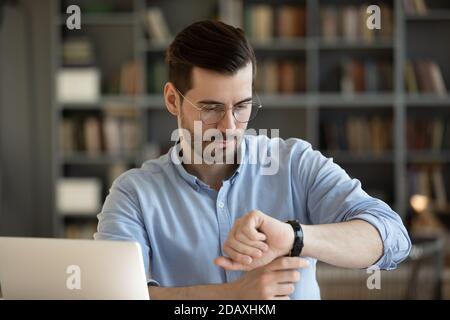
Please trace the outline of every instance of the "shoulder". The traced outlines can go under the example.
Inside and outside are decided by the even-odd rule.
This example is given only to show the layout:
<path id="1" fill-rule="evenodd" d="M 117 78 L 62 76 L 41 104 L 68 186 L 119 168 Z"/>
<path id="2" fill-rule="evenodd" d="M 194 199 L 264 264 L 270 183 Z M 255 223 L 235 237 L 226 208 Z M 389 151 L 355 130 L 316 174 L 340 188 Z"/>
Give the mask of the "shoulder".
<path id="1" fill-rule="evenodd" d="M 159 158 L 145 161 L 140 168 L 134 168 L 126 171 L 116 178 L 113 183 L 113 187 L 125 188 L 126 189 L 133 189 L 137 188 L 140 189 L 144 184 L 147 188 L 152 185 L 156 185 L 162 180 L 167 178 L 170 168 L 170 164 L 168 160 L 168 154 L 160 156 Z"/>
<path id="2" fill-rule="evenodd" d="M 256 149 L 261 150 L 267 150 L 271 155 L 275 152 L 279 152 L 280 156 L 293 155 L 298 155 L 302 154 L 306 151 L 312 150 L 312 147 L 310 143 L 304 140 L 297 138 L 293 138 L 283 139 L 279 137 L 274 137 L 270 138 L 265 135 L 245 135 L 244 139 L 246 144 L 247 149 L 251 151 Z"/>

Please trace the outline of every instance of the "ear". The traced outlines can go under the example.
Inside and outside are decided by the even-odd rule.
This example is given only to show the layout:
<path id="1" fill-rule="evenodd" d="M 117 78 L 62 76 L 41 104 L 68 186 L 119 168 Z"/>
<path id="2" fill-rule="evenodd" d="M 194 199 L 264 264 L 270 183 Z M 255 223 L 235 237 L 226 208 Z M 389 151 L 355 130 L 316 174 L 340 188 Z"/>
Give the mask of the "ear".
<path id="1" fill-rule="evenodd" d="M 180 103 L 178 92 L 176 90 L 174 86 L 171 82 L 167 82 L 164 87 L 164 98 L 167 110 L 172 114 L 172 115 L 177 116 L 179 115 L 179 111 Z"/>

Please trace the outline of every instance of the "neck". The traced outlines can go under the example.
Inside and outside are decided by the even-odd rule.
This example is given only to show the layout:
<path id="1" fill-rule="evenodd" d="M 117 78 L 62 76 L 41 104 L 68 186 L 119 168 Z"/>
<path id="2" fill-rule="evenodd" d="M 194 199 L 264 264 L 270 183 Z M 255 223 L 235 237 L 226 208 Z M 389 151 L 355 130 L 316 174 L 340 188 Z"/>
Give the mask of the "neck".
<path id="1" fill-rule="evenodd" d="M 208 185 L 212 188 L 218 191 L 222 184 L 223 180 L 225 180 L 232 176 L 238 166 L 237 164 L 183 164 L 186 171 L 195 176 Z"/>
<path id="2" fill-rule="evenodd" d="M 239 165 L 237 162 L 237 156 L 238 155 L 234 154 L 235 160 L 232 164 L 212 164 L 202 163 L 198 164 L 189 162 L 183 162 L 183 166 L 187 172 L 195 176 L 215 190 L 219 190 L 221 186 L 223 181 L 231 177 L 238 167 Z M 187 148 L 191 154 L 191 159 L 194 159 L 193 150 L 189 147 L 182 144 L 183 153 L 185 154 Z"/>

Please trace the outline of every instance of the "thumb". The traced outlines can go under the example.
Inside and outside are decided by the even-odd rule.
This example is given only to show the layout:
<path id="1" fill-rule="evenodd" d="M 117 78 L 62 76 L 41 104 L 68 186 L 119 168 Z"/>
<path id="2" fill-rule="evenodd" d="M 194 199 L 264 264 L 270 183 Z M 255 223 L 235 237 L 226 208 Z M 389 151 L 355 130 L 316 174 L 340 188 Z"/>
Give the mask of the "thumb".
<path id="1" fill-rule="evenodd" d="M 245 265 L 235 262 L 231 259 L 227 257 L 221 256 L 214 260 L 214 264 L 225 269 L 226 270 L 242 270 L 244 271 L 249 270 L 249 267 Z"/>

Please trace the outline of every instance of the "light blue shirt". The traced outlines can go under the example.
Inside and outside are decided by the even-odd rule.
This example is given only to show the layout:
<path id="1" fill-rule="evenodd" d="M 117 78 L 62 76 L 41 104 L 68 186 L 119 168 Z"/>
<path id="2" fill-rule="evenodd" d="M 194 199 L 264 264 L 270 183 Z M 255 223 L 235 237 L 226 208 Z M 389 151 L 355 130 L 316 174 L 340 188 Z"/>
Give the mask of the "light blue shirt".
<path id="1" fill-rule="evenodd" d="M 371 223 L 379 232 L 384 244 L 384 254 L 375 265 L 381 269 L 394 269 L 409 253 L 411 244 L 408 234 L 399 216 L 385 203 L 370 196 L 362 190 L 360 182 L 349 177 L 346 172 L 329 158 L 314 150 L 308 142 L 298 139 L 285 140 L 263 136 L 245 136 L 241 143 L 239 167 L 231 177 L 224 181 L 219 191 L 213 189 L 186 171 L 179 161 L 179 145 L 172 147 L 168 153 L 155 160 L 146 161 L 141 168 L 129 170 L 116 179 L 98 217 L 98 232 L 94 235 L 95 239 L 130 240 L 139 242 L 142 249 L 148 281 L 164 287 L 189 286 L 233 282 L 244 274 L 240 271 L 227 271 L 215 265 L 212 260 L 223 254 L 224 243 L 236 219 L 256 208 L 281 221 L 297 219 L 303 224 L 322 224 L 361 219 Z M 320 299 L 320 292 L 316 277 L 316 260 L 309 257 L 310 267 L 301 270 L 301 279 L 290 299 Z M 267 150 L 267 159 L 275 150 L 279 150 L 278 173 L 270 175 L 264 172 L 264 161 L 250 161 L 250 150 Z"/>

